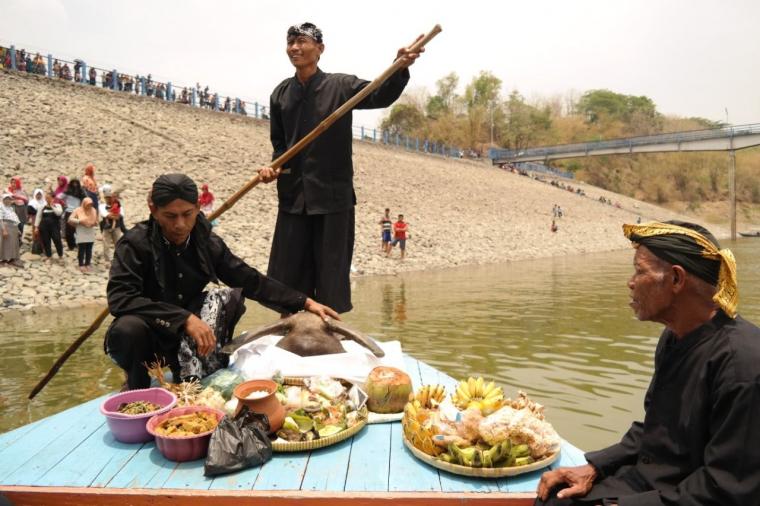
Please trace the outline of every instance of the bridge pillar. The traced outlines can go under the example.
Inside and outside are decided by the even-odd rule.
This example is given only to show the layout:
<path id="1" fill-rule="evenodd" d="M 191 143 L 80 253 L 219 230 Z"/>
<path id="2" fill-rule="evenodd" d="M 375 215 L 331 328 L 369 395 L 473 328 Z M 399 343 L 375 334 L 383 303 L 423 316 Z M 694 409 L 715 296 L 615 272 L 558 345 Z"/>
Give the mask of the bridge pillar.
<path id="1" fill-rule="evenodd" d="M 732 240 L 736 240 L 737 236 L 736 215 L 736 171 L 735 152 L 732 148 L 729 152 L 730 162 L 728 172 L 730 216 L 731 238 Z"/>

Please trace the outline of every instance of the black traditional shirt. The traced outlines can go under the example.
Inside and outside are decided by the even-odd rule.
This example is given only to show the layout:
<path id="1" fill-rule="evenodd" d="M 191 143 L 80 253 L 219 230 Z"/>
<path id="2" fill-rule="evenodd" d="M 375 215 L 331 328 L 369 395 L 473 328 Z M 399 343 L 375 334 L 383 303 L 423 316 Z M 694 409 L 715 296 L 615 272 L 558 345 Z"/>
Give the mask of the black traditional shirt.
<path id="1" fill-rule="evenodd" d="M 137 224 L 117 243 L 111 267 L 107 291 L 109 310 L 116 317 L 127 315 L 140 316 L 161 335 L 178 335 L 191 313 L 190 304 L 197 300 L 208 283 L 220 281 L 233 288 L 242 288 L 244 296 L 279 311 L 296 312 L 304 308 L 306 296 L 258 272 L 232 253 L 220 237 L 213 233 L 207 219 L 200 214 L 186 245 L 174 246 L 164 239 L 158 225 L 153 219 Z"/>
<path id="2" fill-rule="evenodd" d="M 645 417 L 643 422 L 634 423 L 621 442 L 601 451 L 588 453 L 585 458 L 599 470 L 602 480 L 593 487 L 587 498 L 618 497 L 619 506 L 678 505 L 760 505 L 760 374 L 760 329 L 740 317 L 733 320 L 720 311 L 715 317 L 680 340 L 668 329 L 661 335 L 655 355 L 655 371 L 645 398 Z"/>
<path id="3" fill-rule="evenodd" d="M 277 182 L 280 210 L 293 214 L 328 214 L 347 210 L 354 206 L 356 202 L 353 186 L 352 145 L 352 113 L 348 112 L 286 164 Z M 270 98 L 270 132 L 273 149 L 273 161 L 316 127 L 328 116 L 370 83 L 353 75 L 325 73 L 318 69 L 306 84 L 301 84 L 297 77 L 288 78 L 276 87 Z M 387 108 L 400 96 L 409 79 L 408 68 L 395 73 L 378 88 L 357 105 L 357 109 Z"/>

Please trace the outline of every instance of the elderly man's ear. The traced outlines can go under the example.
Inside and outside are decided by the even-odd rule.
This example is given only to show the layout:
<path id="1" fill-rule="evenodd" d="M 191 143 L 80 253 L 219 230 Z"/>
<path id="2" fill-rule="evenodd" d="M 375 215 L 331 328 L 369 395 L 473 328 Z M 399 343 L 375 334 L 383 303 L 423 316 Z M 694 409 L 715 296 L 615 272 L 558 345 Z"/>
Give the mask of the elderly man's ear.
<path id="1" fill-rule="evenodd" d="M 680 291 L 684 288 L 686 281 L 686 271 L 682 267 L 678 265 L 674 265 L 672 269 L 673 269 L 673 287 L 676 292 Z"/>

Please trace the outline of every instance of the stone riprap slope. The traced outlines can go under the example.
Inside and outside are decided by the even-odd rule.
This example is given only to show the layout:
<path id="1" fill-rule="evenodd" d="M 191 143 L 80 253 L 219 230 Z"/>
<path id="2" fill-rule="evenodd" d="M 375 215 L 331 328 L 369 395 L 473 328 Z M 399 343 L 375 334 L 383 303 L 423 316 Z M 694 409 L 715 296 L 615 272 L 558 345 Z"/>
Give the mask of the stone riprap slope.
<path id="1" fill-rule="evenodd" d="M 495 168 L 488 163 L 446 159 L 360 142 L 354 142 L 355 183 L 357 196 L 354 266 L 356 274 L 381 274 L 626 248 L 628 244 L 621 234 L 621 223 L 642 219 L 674 217 L 672 212 L 581 184 L 589 197 L 581 197 L 559 188 Z M 147 218 L 146 194 L 155 177 L 167 171 L 185 171 L 199 183 L 209 183 L 219 205 L 247 181 L 271 156 L 267 122 L 162 102 L 154 99 L 0 70 L 0 169 L 4 187 L 11 175 L 21 174 L 29 194 L 36 186 L 55 185 L 56 175 L 81 176 L 87 162 L 95 163 L 98 184 L 109 183 L 120 189 L 128 224 Z M 4 288 L 0 305 L 9 308 L 72 304 L 104 297 L 107 276 L 100 243 L 95 246 L 95 273 L 82 276 L 76 268 L 76 252 L 67 252 L 65 265 L 43 263 L 38 257 L 26 252 L 24 269 L 0 268 Z M 217 231 L 237 254 L 257 268 L 265 271 L 277 210 L 275 184 L 256 187 L 222 218 Z M 405 261 L 398 261 L 398 247 L 390 260 L 379 253 L 379 221 L 384 207 L 405 215 L 411 232 Z M 559 204 L 565 213 L 555 234 L 550 231 L 553 204 Z M 622 210 L 596 201 L 600 194 L 620 203 Z"/>

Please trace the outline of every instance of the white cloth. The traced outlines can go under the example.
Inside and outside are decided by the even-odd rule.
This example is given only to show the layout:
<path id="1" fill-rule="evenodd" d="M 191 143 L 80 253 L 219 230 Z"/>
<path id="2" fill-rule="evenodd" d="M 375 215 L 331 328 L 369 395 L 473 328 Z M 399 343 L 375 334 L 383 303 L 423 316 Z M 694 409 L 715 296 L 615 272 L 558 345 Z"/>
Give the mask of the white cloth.
<path id="1" fill-rule="evenodd" d="M 376 357 L 370 350 L 351 340 L 340 341 L 346 351 L 345 353 L 306 357 L 302 357 L 275 346 L 283 336 L 271 335 L 260 338 L 237 349 L 230 359 L 230 367 L 238 371 L 247 379 L 255 379 L 270 378 L 278 372 L 283 376 L 294 377 L 327 376 L 344 379 L 355 384 L 363 385 L 371 370 L 378 366 L 389 366 L 405 371 L 405 367 L 400 341 L 375 342 L 385 353 L 384 358 Z"/>

